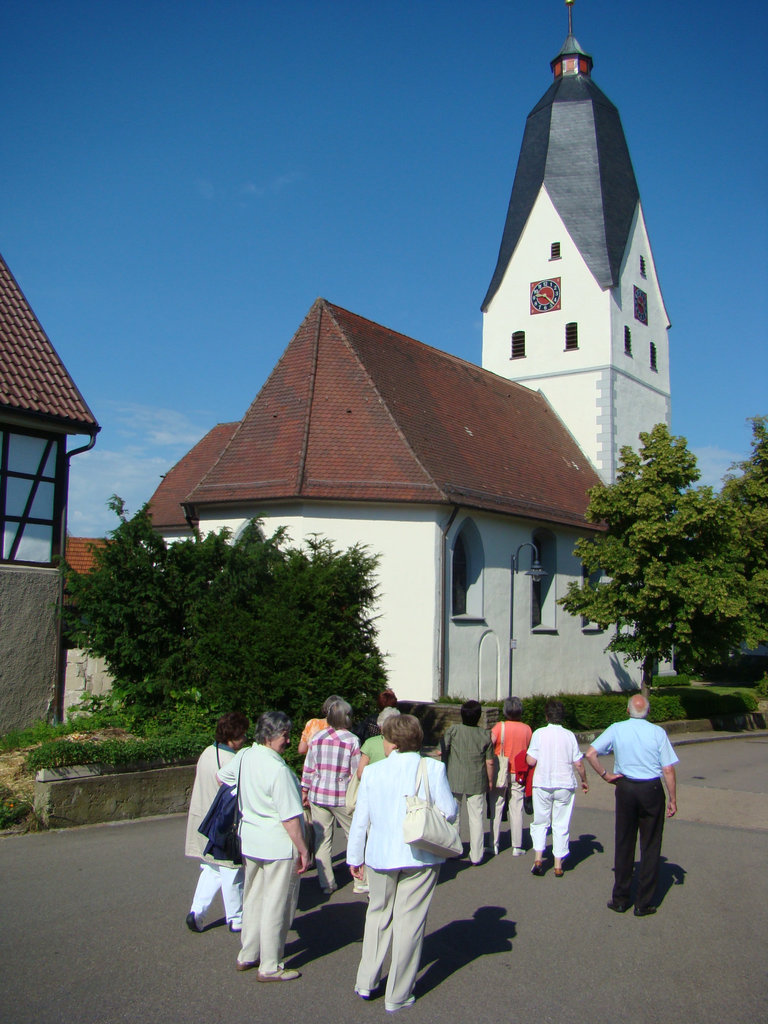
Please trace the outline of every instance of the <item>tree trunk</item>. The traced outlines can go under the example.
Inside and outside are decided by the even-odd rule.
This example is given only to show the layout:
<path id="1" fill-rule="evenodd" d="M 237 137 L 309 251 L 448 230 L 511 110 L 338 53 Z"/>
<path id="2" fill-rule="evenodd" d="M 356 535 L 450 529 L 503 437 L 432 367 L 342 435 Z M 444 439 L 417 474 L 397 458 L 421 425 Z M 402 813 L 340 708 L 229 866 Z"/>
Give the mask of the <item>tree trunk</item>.
<path id="1" fill-rule="evenodd" d="M 643 658 L 642 669 L 641 691 L 644 697 L 648 698 L 652 686 L 653 670 L 655 662 L 655 657 L 650 655 Z"/>

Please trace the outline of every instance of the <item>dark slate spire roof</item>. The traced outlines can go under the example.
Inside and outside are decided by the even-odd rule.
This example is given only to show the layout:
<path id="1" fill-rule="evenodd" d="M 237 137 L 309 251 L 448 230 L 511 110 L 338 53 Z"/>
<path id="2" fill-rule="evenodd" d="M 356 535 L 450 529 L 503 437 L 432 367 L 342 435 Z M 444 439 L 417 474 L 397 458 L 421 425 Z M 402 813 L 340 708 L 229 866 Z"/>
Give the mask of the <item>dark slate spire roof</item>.
<path id="1" fill-rule="evenodd" d="M 496 268 L 482 307 L 484 312 L 498 289 L 543 184 L 594 277 L 603 288 L 615 287 L 639 197 L 639 193 L 618 110 L 591 79 L 592 60 L 570 32 L 558 56 L 550 63 L 556 80 L 528 116 Z"/>

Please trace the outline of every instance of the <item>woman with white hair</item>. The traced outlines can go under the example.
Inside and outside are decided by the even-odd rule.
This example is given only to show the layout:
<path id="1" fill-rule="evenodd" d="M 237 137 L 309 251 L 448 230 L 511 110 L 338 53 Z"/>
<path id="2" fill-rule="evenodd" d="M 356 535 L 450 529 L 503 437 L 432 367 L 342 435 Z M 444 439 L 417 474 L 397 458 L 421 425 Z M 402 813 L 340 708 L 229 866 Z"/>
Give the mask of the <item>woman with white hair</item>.
<path id="1" fill-rule="evenodd" d="M 300 971 L 285 968 L 283 959 L 286 936 L 296 910 L 300 875 L 308 869 L 309 857 L 303 831 L 303 810 L 298 781 L 281 756 L 290 742 L 291 720 L 281 711 L 272 711 L 261 715 L 256 726 L 254 746 L 240 752 L 217 773 L 220 783 L 238 787 L 242 817 L 240 827 L 242 853 L 245 864 L 241 950 L 236 963 L 237 970 L 245 971 L 258 966 L 257 980 L 261 982 L 282 982 L 300 978 Z"/>
<path id="2" fill-rule="evenodd" d="M 369 999 L 380 983 L 384 962 L 391 945 L 391 959 L 384 998 L 386 1011 L 395 1012 L 414 1003 L 413 989 L 418 971 L 428 912 L 443 858 L 404 842 L 403 828 L 406 812 L 406 796 L 416 792 L 418 772 L 422 761 L 426 770 L 431 800 L 449 821 L 455 821 L 459 809 L 448 783 L 445 766 L 433 758 L 419 756 L 424 736 L 419 721 L 412 715 L 396 715 L 386 719 L 382 727 L 385 759 L 368 766 L 363 773 L 348 844 L 347 859 L 353 877 L 360 878 L 367 873 L 370 895 L 355 991 L 362 999 Z"/>
<path id="3" fill-rule="evenodd" d="M 328 728 L 321 730 L 311 739 L 302 774 L 301 786 L 303 802 L 311 811 L 316 843 L 315 854 L 319 885 L 324 893 L 330 894 L 337 889 L 332 862 L 332 851 L 335 828 L 339 824 L 348 838 L 352 817 L 346 810 L 346 793 L 351 779 L 357 768 L 360 757 L 359 739 L 351 732 L 351 707 L 346 701 L 338 700 L 329 707 L 327 714 Z"/>

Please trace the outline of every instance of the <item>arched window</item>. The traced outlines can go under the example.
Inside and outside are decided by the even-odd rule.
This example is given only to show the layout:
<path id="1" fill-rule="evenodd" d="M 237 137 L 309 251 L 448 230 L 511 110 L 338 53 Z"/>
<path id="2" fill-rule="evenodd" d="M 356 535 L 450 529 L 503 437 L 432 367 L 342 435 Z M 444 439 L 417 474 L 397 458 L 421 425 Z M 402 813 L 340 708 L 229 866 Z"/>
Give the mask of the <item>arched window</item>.
<path id="1" fill-rule="evenodd" d="M 462 523 L 453 545 L 452 558 L 452 616 L 483 617 L 483 581 L 484 555 L 482 543 L 477 527 L 469 518 Z"/>
<path id="2" fill-rule="evenodd" d="M 531 628 L 556 629 L 556 579 L 557 571 L 556 548 L 556 539 L 553 534 L 545 530 L 536 530 L 532 538 L 538 550 L 541 564 L 547 574 L 540 579 L 531 578 Z"/>

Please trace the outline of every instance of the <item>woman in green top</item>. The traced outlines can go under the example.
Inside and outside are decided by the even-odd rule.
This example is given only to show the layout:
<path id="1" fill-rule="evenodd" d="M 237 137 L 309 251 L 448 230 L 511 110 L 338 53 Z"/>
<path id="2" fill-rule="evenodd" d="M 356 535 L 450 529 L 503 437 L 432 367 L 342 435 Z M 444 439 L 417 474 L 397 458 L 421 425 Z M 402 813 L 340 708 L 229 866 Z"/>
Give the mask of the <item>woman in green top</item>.
<path id="1" fill-rule="evenodd" d="M 358 779 L 362 777 L 362 772 L 367 765 L 385 759 L 383 734 L 379 734 L 371 737 L 364 742 L 361 749 L 361 756 L 357 770 Z M 387 707 L 381 711 L 377 718 L 376 723 L 379 729 L 388 718 L 400 715 L 399 710 L 393 707 Z"/>
<path id="2" fill-rule="evenodd" d="M 448 781 L 454 796 L 461 808 L 462 798 L 466 797 L 467 813 L 470 837 L 470 859 L 474 865 L 483 861 L 484 842 L 485 794 L 493 786 L 495 766 L 493 744 L 489 732 L 479 726 L 482 710 L 481 704 L 474 699 L 464 703 L 461 708 L 462 724 L 451 725 L 441 737 L 442 761 L 446 764 Z"/>

